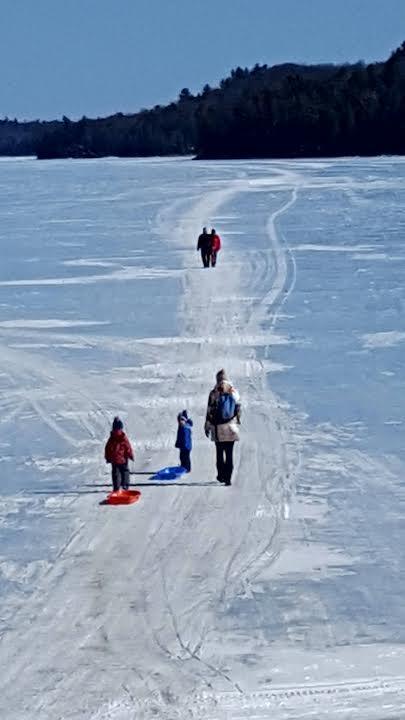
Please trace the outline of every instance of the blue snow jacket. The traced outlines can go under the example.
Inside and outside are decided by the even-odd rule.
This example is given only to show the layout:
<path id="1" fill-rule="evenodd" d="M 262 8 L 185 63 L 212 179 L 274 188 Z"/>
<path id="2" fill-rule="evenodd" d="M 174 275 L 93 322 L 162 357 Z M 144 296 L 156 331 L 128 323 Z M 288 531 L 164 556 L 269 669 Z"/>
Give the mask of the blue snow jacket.
<path id="1" fill-rule="evenodd" d="M 178 418 L 178 427 L 177 436 L 176 440 L 175 447 L 181 450 L 187 450 L 191 451 L 192 447 L 192 429 L 193 423 L 192 419 L 187 417 L 187 415 L 181 414 Z"/>

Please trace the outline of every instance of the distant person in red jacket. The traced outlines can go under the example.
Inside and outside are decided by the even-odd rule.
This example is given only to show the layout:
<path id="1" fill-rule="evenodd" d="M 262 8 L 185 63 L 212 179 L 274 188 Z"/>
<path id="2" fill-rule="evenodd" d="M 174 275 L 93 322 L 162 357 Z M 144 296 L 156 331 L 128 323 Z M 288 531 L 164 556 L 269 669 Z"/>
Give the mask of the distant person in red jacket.
<path id="1" fill-rule="evenodd" d="M 217 254 L 221 248 L 221 240 L 219 235 L 217 234 L 215 229 L 211 229 L 211 267 L 215 267 L 217 259 Z"/>
<path id="2" fill-rule="evenodd" d="M 134 460 L 134 456 L 132 448 L 127 436 L 123 430 L 123 423 L 119 417 L 115 417 L 113 421 L 111 433 L 105 447 L 105 459 L 107 463 L 111 463 L 112 467 L 112 482 L 114 491 L 118 491 L 121 488 L 125 490 L 129 489 L 129 478 L 128 459 Z"/>

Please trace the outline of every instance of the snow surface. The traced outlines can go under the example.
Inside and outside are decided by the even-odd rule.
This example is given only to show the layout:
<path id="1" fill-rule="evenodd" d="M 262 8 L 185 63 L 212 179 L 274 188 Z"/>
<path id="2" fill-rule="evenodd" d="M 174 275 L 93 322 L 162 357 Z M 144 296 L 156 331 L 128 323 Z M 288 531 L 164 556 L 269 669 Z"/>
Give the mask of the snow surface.
<path id="1" fill-rule="evenodd" d="M 388 720 L 405 714 L 405 619 L 404 366 L 405 160 L 391 158 L 367 160 L 195 163 L 190 160 L 8 161 L 0 162 L 0 390 L 0 458 L 2 477 L 0 504 L 0 684 L 0 717 L 8 720 L 130 720 L 149 718 L 210 720 L 324 718 Z M 226 489 L 215 480 L 214 449 L 203 434 L 204 407 L 217 370 L 226 367 L 243 399 L 242 440 L 237 448 L 234 485 Z M 132 480 L 143 494 L 137 506 L 118 508 L 99 507 L 111 484 L 102 451 L 114 414 L 121 414 L 136 451 Z M 187 407 L 195 422 L 191 474 L 168 486 L 149 482 L 153 472 L 178 460 L 174 446 L 177 412 Z M 194 246 L 202 225 L 216 226 L 224 245 L 216 269 L 202 269 Z"/>

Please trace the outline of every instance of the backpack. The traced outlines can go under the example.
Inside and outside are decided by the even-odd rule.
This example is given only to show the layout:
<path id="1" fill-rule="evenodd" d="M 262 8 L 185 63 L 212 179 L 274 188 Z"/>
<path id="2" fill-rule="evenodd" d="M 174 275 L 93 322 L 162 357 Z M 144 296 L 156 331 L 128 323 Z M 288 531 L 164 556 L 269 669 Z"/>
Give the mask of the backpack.
<path id="1" fill-rule="evenodd" d="M 215 425 L 225 424 L 231 420 L 236 416 L 236 404 L 235 399 L 233 395 L 229 393 L 222 393 L 219 397 L 216 403 L 215 412 Z"/>

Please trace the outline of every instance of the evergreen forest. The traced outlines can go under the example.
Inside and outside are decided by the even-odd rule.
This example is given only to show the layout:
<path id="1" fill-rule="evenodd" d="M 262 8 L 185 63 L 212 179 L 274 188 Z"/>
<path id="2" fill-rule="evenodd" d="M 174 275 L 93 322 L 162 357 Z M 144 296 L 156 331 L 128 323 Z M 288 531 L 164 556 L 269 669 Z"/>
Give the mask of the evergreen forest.
<path id="1" fill-rule="evenodd" d="M 384 62 L 337 65 L 330 64 L 314 65 L 284 64 L 270 67 L 258 64 L 251 68 L 236 68 L 215 89 L 207 85 L 196 96 L 186 88 L 182 89 L 176 101 L 132 114 L 119 113 L 105 118 L 72 120 L 64 116 L 62 120 L 21 122 L 7 119 L 0 120 L 0 155 L 35 155 L 41 159 L 64 158 L 89 158 L 107 156 L 131 157 L 189 155 L 202 159 L 229 158 L 287 158 L 395 154 L 405 154 L 405 42 Z"/>

